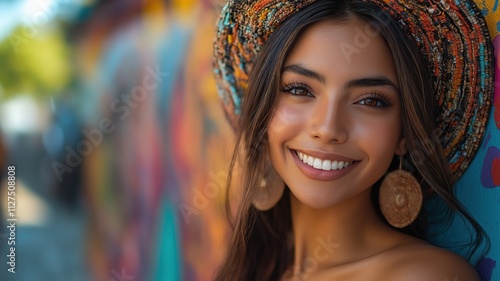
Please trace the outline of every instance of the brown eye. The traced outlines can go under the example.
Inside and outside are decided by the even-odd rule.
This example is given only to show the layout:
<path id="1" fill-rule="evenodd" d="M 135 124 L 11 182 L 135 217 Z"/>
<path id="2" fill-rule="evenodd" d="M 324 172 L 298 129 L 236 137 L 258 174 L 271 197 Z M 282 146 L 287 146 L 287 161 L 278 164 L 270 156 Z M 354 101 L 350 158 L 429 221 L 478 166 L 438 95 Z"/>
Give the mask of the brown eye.
<path id="1" fill-rule="evenodd" d="M 362 101 L 364 105 L 373 106 L 381 106 L 381 102 L 375 99 L 369 98 L 362 100 L 361 103 Z"/>
<path id="2" fill-rule="evenodd" d="M 309 93 L 306 89 L 300 88 L 294 88 L 288 91 L 291 93 L 289 94 L 301 96 L 305 96 L 309 94 Z"/>
<path id="3" fill-rule="evenodd" d="M 391 106 L 392 104 L 390 100 L 384 94 L 380 93 L 372 93 L 367 96 L 361 98 L 361 100 L 356 104 L 364 105 L 369 107 L 378 108 L 386 108 Z"/>
<path id="4" fill-rule="evenodd" d="M 282 91 L 289 94 L 293 96 L 302 97 L 314 97 L 309 89 L 306 85 L 295 83 L 284 86 L 282 89 Z"/>

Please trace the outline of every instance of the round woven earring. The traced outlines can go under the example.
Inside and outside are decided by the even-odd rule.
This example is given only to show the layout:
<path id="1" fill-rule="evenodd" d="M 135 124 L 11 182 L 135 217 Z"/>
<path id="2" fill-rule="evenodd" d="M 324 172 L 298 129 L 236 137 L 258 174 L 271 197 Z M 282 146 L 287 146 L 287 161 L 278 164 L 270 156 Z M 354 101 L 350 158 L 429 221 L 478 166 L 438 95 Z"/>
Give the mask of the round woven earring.
<path id="1" fill-rule="evenodd" d="M 388 223 L 397 228 L 402 228 L 407 226 L 413 222 L 417 217 L 422 207 L 423 197 L 420 185 L 416 178 L 410 173 L 402 169 L 402 156 L 400 156 L 400 160 L 399 169 L 391 172 L 386 176 L 381 185 L 379 192 L 379 202 L 381 211 Z"/>
<path id="2" fill-rule="evenodd" d="M 281 198 L 284 192 L 285 188 L 285 184 L 272 165 L 269 160 L 266 170 L 264 172 L 264 177 L 260 185 L 255 191 L 253 195 L 252 202 L 255 208 L 261 211 L 266 211 L 274 207 Z"/>

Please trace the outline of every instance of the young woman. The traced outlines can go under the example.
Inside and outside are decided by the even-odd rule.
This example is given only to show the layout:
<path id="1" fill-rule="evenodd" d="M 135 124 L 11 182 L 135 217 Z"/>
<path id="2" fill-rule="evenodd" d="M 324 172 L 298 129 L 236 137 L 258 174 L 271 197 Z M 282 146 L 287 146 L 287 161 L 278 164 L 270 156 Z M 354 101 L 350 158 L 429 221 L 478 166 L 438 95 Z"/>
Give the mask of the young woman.
<path id="1" fill-rule="evenodd" d="M 428 225 L 438 219 L 449 220 L 451 214 L 457 213 L 469 221 L 475 232 L 471 250 L 477 250 L 485 238 L 481 228 L 453 197 L 452 183 L 463 173 L 478 147 L 487 118 L 492 91 L 492 58 L 489 35 L 479 11 L 472 1 L 462 1 L 459 5 L 451 1 L 275 1 L 231 1 L 223 8 L 215 45 L 215 71 L 226 113 L 236 131 L 236 149 L 230 169 L 234 169 L 237 161 L 243 168 L 242 197 L 237 210 L 227 256 L 217 274 L 216 280 L 426 280 L 480 280 L 473 268 L 461 257 L 426 242 Z"/>

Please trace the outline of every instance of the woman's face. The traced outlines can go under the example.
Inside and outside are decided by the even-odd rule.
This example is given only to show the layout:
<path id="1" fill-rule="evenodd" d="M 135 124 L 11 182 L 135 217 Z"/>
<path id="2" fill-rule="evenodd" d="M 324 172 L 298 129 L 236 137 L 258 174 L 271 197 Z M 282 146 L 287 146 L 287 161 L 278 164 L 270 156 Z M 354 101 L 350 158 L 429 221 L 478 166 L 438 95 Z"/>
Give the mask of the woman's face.
<path id="1" fill-rule="evenodd" d="M 401 110 L 396 73 L 391 54 L 383 38 L 376 34 L 372 28 L 362 20 L 353 19 L 343 23 L 337 23 L 328 21 L 317 23 L 306 30 L 296 43 L 285 63 L 282 74 L 279 103 L 267 128 L 271 161 L 279 174 L 299 201 L 313 208 L 324 208 L 333 206 L 354 197 L 369 188 L 385 174 L 394 155 L 404 153 L 404 142 L 401 135 Z"/>

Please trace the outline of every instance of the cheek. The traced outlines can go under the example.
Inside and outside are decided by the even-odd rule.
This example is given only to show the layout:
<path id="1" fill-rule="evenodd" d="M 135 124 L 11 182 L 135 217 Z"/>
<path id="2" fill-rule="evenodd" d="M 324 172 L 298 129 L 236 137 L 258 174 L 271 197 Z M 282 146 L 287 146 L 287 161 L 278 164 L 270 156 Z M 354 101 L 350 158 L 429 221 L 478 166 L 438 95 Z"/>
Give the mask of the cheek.
<path id="1" fill-rule="evenodd" d="M 356 127 L 353 131 L 353 137 L 359 140 L 360 146 L 362 146 L 369 158 L 376 159 L 389 165 L 395 153 L 396 147 L 398 146 L 401 136 L 401 123 L 397 114 L 393 114 L 382 118 L 373 118 L 364 122 L 356 123 Z"/>
<path id="2" fill-rule="evenodd" d="M 363 152 L 366 161 L 365 168 L 360 170 L 357 185 L 360 186 L 371 186 L 378 180 L 382 178 L 387 171 L 393 159 L 400 136 L 400 122 L 396 117 L 392 118 L 379 118 L 373 117 L 370 121 L 354 123 L 354 127 L 352 131 L 351 138 L 356 144 L 359 149 Z"/>
<path id="3" fill-rule="evenodd" d="M 269 123 L 267 128 L 268 142 L 268 147 L 271 161 L 276 169 L 279 171 L 286 162 L 286 155 L 285 146 L 287 142 L 303 132 L 305 127 L 304 124 L 304 112 L 299 110 L 296 106 L 281 102 L 274 111 L 274 114 Z"/>
<path id="4" fill-rule="evenodd" d="M 281 102 L 275 110 L 273 117 L 271 119 L 267 129 L 268 136 L 270 141 L 279 140 L 284 140 L 291 137 L 299 132 L 304 128 L 303 125 L 304 120 L 308 120 L 307 119 L 305 112 L 301 110 L 296 106 L 291 105 Z"/>

